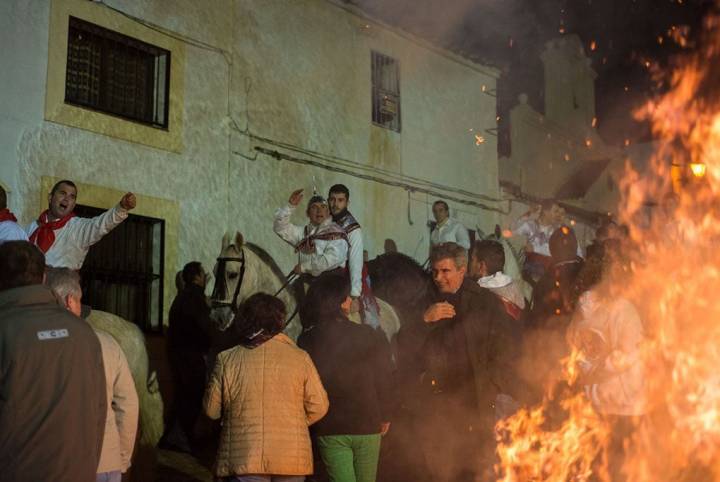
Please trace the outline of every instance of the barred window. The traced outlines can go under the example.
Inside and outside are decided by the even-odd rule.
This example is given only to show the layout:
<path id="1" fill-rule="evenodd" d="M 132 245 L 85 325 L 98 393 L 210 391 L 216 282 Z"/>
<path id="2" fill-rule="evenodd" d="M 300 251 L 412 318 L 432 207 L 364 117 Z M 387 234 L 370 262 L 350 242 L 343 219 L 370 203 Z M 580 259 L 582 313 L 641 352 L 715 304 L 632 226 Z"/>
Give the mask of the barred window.
<path id="1" fill-rule="evenodd" d="M 168 125 L 170 52 L 166 50 L 71 16 L 69 24 L 65 98 L 66 103 L 114 115 L 137 122 L 166 129 Z"/>
<path id="2" fill-rule="evenodd" d="M 400 92 L 399 73 L 399 65 L 396 60 L 388 56 L 372 51 L 371 55 L 372 77 L 372 122 L 377 125 L 397 132 L 401 132 Z"/>
<path id="3" fill-rule="evenodd" d="M 128 218 L 91 247 L 80 271 L 83 296 L 83 303 L 100 310 L 110 312 L 136 324 L 145 331 L 161 331 L 163 308 L 164 240 L 165 221 L 161 219 L 129 214 Z M 79 216 L 92 217 L 101 214 L 104 210 L 88 206 L 76 205 L 75 211 Z"/>

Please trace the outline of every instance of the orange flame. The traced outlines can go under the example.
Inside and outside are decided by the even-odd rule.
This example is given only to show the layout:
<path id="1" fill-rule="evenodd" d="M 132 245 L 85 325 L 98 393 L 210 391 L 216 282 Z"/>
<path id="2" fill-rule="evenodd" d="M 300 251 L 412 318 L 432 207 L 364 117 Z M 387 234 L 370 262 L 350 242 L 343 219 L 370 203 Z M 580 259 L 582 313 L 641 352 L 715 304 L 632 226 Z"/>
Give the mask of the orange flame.
<path id="1" fill-rule="evenodd" d="M 584 354 L 574 350 L 562 363 L 562 375 L 554 385 L 567 387 L 560 397 L 546 396 L 541 406 L 523 410 L 497 424 L 497 480 L 504 482 L 541 481 L 611 481 L 618 472 L 634 482 L 706 481 L 720 482 L 720 317 L 720 198 L 720 87 L 717 83 L 720 73 L 720 17 L 711 16 L 705 20 L 703 42 L 697 50 L 675 60 L 666 78 L 667 93 L 649 102 L 635 114 L 638 119 L 649 121 L 659 145 L 648 168 L 639 173 L 628 162 L 620 186 L 623 198 L 618 208 L 620 221 L 629 227 L 629 237 L 622 246 L 624 261 L 612 264 L 609 277 L 614 283 L 604 281 L 597 289 L 609 299 L 620 297 L 631 301 L 641 317 L 646 340 L 638 349 L 643 375 L 646 412 L 622 437 L 622 458 L 613 458 L 616 417 L 601 415 L 589 400 L 579 370 Z M 673 27 L 667 34 L 682 46 L 691 46 L 687 28 Z M 611 361 L 619 366 L 629 366 L 634 361 L 620 357 Z M 674 166 L 681 166 L 679 182 L 673 183 Z M 547 394 L 557 391 L 549 386 Z"/>

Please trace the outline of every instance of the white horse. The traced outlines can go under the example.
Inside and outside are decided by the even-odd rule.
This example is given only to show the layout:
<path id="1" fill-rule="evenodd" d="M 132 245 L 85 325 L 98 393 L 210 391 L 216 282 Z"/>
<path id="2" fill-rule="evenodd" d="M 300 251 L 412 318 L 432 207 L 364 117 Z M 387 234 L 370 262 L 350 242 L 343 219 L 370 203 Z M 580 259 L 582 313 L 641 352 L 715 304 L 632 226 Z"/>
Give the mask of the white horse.
<path id="1" fill-rule="evenodd" d="M 144 336 L 138 326 L 110 313 L 93 309 L 87 319 L 88 323 L 94 328 L 110 335 L 117 341 L 126 357 L 135 385 L 138 396 L 140 409 L 139 432 L 139 445 L 156 446 L 163 433 L 163 404 L 155 371 L 149 373 L 149 365 Z"/>
<path id="2" fill-rule="evenodd" d="M 242 235 L 237 231 L 233 237 L 229 232 L 223 237 L 221 250 L 215 269 L 215 287 L 211 300 L 214 307 L 214 317 L 225 321 L 224 329 L 230 324 L 230 312 L 253 293 L 264 292 L 278 296 L 285 304 L 289 316 L 296 312 L 297 302 L 291 286 L 286 286 L 286 276 L 271 257 L 262 248 L 250 243 L 245 243 Z M 390 341 L 400 328 L 400 322 L 392 307 L 383 300 L 377 299 L 380 310 L 380 326 Z M 298 316 L 295 316 L 286 328 L 285 333 L 296 341 L 302 329 Z M 360 323 L 359 315 L 353 315 L 350 320 Z"/>

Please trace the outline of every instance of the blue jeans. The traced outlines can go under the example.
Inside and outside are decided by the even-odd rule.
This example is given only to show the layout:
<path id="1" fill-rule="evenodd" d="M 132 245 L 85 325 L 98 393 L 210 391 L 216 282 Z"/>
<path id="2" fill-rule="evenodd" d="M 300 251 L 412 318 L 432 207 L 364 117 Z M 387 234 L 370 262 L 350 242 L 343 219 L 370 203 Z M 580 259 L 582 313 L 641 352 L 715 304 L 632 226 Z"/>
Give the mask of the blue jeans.
<path id="1" fill-rule="evenodd" d="M 237 476 L 226 477 L 220 480 L 224 482 L 302 482 L 305 480 L 305 476 L 292 476 L 270 475 L 235 475 Z"/>
<path id="2" fill-rule="evenodd" d="M 122 477 L 122 473 L 119 471 L 113 471 L 109 472 L 98 473 L 96 476 L 96 482 L 121 482 Z"/>

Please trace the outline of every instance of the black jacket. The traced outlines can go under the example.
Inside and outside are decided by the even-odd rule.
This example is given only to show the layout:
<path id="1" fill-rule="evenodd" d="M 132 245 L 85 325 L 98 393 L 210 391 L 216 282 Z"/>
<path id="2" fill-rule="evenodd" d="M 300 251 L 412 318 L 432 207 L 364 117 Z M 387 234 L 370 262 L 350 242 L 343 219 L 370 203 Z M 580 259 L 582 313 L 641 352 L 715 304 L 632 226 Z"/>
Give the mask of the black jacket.
<path id="1" fill-rule="evenodd" d="M 575 308 L 579 294 L 577 288 L 576 281 L 584 263 L 579 257 L 572 260 L 553 264 L 538 282 L 533 292 L 533 298 L 529 318 L 529 327 L 534 328 L 546 328 L 559 330 L 564 334 Z"/>
<path id="2" fill-rule="evenodd" d="M 0 291 L 0 479 L 4 482 L 24 481 L 95 482 L 104 432 L 107 406 L 105 380 L 100 343 L 91 326 L 62 307 L 44 285 L 35 285 Z"/>
<path id="3" fill-rule="evenodd" d="M 437 322 L 429 334 L 423 351 L 425 367 L 424 382 L 428 388 L 442 397 L 447 397 L 465 407 L 474 406 L 481 421 L 494 424 L 497 396 L 501 394 L 508 395 L 518 402 L 524 399 L 524 391 L 520 382 L 517 368 L 520 357 L 522 329 L 520 323 L 508 315 L 499 299 L 489 290 L 479 287 L 476 282 L 466 278 L 456 294 L 448 296 L 441 295 L 437 301 L 447 301 L 455 307 L 456 317 Z"/>
<path id="4" fill-rule="evenodd" d="M 316 435 L 349 435 L 374 434 L 380 432 L 380 423 L 388 421 L 392 407 L 391 385 L 392 367 L 389 345 L 383 333 L 373 329 L 366 325 L 357 325 L 344 318 L 317 323 L 313 328 L 303 333 L 298 340 L 298 346 L 307 351 L 316 366 L 330 402 L 330 407 L 327 415 L 311 428 Z"/>
<path id="5" fill-rule="evenodd" d="M 210 346 L 210 335 L 211 331 L 210 308 L 205 297 L 203 288 L 194 284 L 188 284 L 176 297 L 171 306 L 169 314 L 168 343 L 168 349 L 171 360 L 177 359 L 181 361 L 187 357 L 199 357 L 208 353 Z"/>

